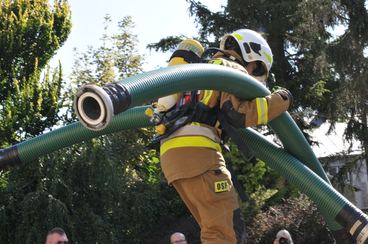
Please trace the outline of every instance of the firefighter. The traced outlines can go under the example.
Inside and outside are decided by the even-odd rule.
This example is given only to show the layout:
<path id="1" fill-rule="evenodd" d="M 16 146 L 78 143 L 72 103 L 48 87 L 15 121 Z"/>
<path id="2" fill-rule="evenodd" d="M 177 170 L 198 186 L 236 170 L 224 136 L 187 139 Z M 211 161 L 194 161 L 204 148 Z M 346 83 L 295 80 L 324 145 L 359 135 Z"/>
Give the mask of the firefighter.
<path id="1" fill-rule="evenodd" d="M 162 170 L 167 180 L 176 190 L 201 228 L 201 243 L 206 244 L 246 243 L 246 237 L 245 228 L 239 206 L 237 193 L 234 189 L 230 174 L 226 166 L 221 147 L 221 126 L 217 118 L 220 113 L 232 127 L 237 128 L 249 127 L 267 123 L 289 108 L 292 101 L 292 95 L 286 90 L 280 90 L 268 96 L 256 98 L 250 101 L 241 100 L 235 96 L 226 92 L 210 90 L 178 93 L 161 99 L 154 106 L 164 116 L 160 118 L 157 127 L 160 143 L 160 158 Z M 220 47 L 209 62 L 218 65 L 222 65 L 236 69 L 252 76 L 264 84 L 269 74 L 273 60 L 271 49 L 265 39 L 257 32 L 247 29 L 241 29 L 223 37 L 220 42 Z M 199 42 L 192 40 L 179 44 L 178 52 L 174 52 L 169 65 L 200 62 L 197 58 L 203 54 L 203 49 Z"/>

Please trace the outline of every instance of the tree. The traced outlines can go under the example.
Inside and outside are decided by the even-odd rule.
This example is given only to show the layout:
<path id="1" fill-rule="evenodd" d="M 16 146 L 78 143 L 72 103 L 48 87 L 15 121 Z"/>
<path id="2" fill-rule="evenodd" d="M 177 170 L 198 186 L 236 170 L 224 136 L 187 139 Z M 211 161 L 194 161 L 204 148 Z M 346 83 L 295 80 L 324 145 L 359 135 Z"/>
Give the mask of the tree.
<path id="1" fill-rule="evenodd" d="M 58 119 L 57 114 L 61 105 L 59 100 L 62 77 L 62 70 L 60 66 L 52 76 L 48 70 L 42 80 L 41 77 L 42 71 L 56 51 L 65 41 L 71 29 L 70 11 L 67 1 L 56 1 L 51 8 L 48 0 L 29 1 L 23 0 L 8 0 L 0 2 L 0 99 L 1 103 L 0 110 L 0 137 L 4 139 L 0 143 L 2 147 L 15 143 L 30 136 L 35 136 L 54 125 Z"/>
<path id="2" fill-rule="evenodd" d="M 347 123 L 345 134 L 347 140 L 353 143 L 354 139 L 361 142 L 363 154 L 362 156 L 368 164 L 368 102 L 367 98 L 368 90 L 368 40 L 367 42 L 368 34 L 368 2 L 363 0 L 358 1 L 341 1 L 341 7 L 344 11 L 341 14 L 341 20 L 340 24 L 346 27 L 345 33 L 331 42 L 328 51 L 328 56 L 331 67 L 336 72 L 334 82 L 337 83 L 337 88 L 331 94 L 331 99 L 335 103 L 331 103 L 327 113 L 327 118 L 333 121 L 343 121 Z"/>
<path id="3" fill-rule="evenodd" d="M 70 11 L 67 1 L 56 1 L 52 7 L 47 0 L 30 1 L 22 0 L 6 0 L 0 2 L 0 113 L 0 127 L 1 147 L 5 147 L 41 133 L 47 128 L 48 129 L 58 121 L 58 112 L 61 105 L 60 99 L 62 80 L 62 70 L 60 65 L 53 73 L 49 68 L 45 70 L 48 62 L 58 49 L 65 41 L 71 29 Z M 48 199 L 48 196 L 39 192 L 33 192 L 27 195 L 23 194 L 34 187 L 40 173 L 33 163 L 20 170 L 0 174 L 0 193 L 1 197 L 0 204 L 0 211 L 2 230 L 0 234 L 0 243 L 30 243 L 41 242 L 41 239 L 31 239 L 35 235 L 39 235 L 38 224 L 25 221 L 20 224 L 16 221 L 18 217 L 26 221 L 36 211 L 45 206 L 33 204 L 34 197 Z M 24 212 L 18 211 L 23 208 Z"/>

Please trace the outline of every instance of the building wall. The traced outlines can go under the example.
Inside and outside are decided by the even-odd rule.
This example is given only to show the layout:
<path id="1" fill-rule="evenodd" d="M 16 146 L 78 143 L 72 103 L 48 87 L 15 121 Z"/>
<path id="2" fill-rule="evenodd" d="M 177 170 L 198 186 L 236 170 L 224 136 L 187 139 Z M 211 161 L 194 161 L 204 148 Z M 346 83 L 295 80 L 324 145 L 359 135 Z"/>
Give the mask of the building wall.
<path id="1" fill-rule="evenodd" d="M 354 159 L 354 156 L 343 156 L 341 157 L 336 157 L 325 159 L 321 159 L 322 162 L 326 163 L 328 173 L 335 188 L 357 207 L 361 209 L 368 209 L 368 183 L 367 166 L 365 160 L 359 159 Z"/>

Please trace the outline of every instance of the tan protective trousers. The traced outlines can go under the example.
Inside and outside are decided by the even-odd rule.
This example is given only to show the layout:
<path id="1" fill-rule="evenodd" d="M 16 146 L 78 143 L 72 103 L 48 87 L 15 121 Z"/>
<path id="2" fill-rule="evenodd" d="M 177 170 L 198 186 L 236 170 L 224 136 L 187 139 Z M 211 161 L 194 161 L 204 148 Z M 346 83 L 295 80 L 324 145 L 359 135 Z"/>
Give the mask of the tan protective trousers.
<path id="1" fill-rule="evenodd" d="M 241 218 L 237 195 L 231 181 L 231 173 L 224 167 L 217 169 L 208 171 L 201 175 L 190 178 L 177 180 L 172 183 L 175 188 L 186 205 L 198 223 L 201 229 L 201 244 L 224 244 L 245 243 L 245 228 Z M 236 232 L 234 228 L 238 230 Z"/>

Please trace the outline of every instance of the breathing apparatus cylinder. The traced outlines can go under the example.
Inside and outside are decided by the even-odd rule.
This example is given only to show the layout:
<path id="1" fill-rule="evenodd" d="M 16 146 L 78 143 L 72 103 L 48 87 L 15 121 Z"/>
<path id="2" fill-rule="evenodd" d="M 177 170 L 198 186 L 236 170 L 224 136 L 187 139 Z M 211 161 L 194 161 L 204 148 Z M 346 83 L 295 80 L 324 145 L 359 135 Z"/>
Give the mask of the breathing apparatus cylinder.
<path id="1" fill-rule="evenodd" d="M 181 64 L 196 63 L 200 62 L 202 54 L 203 54 L 204 50 L 203 46 L 197 41 L 192 39 L 187 39 L 180 42 L 176 50 L 172 55 L 168 64 L 168 66 L 180 65 Z M 157 104 L 157 108 L 159 112 L 164 112 L 175 106 L 176 103 L 179 96 L 178 94 L 171 94 L 173 95 L 166 96 L 158 99 Z"/>
<path id="2" fill-rule="evenodd" d="M 182 41 L 178 44 L 177 48 L 173 53 L 167 66 L 172 66 L 185 64 L 192 63 L 197 63 L 201 62 L 201 57 L 204 51 L 203 46 L 197 41 L 193 39 L 187 39 Z M 147 109 L 146 114 L 147 116 L 151 117 L 151 122 L 157 125 L 155 128 L 157 133 L 161 135 L 165 133 L 166 127 L 164 123 L 162 123 L 162 113 L 166 112 L 175 106 L 181 94 L 172 94 L 167 96 L 159 98 L 156 103 L 154 103 L 152 107 Z M 147 111 L 151 109 L 153 111 Z"/>

